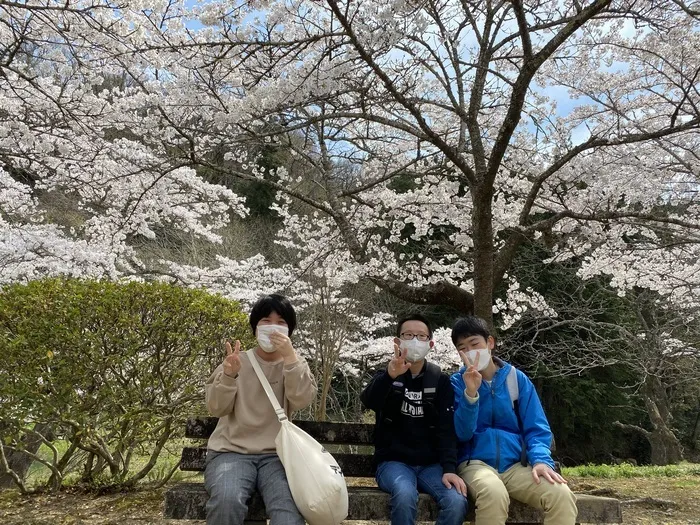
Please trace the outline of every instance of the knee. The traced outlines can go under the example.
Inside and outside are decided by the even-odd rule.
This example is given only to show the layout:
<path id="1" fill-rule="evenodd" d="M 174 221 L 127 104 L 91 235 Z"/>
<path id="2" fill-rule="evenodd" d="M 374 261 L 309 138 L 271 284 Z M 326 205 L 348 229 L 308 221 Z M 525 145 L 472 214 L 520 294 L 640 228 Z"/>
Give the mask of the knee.
<path id="1" fill-rule="evenodd" d="M 387 476 L 385 475 L 377 479 L 380 488 L 391 495 L 392 504 L 395 501 L 403 503 L 413 501 L 414 505 L 418 497 L 418 493 L 416 484 L 414 480 L 410 479 L 410 476 L 401 475 L 393 476 Z"/>
<path id="2" fill-rule="evenodd" d="M 438 503 L 441 510 L 458 512 L 461 513 L 466 514 L 468 507 L 468 502 L 466 498 L 455 489 L 444 492 Z"/>
<path id="3" fill-rule="evenodd" d="M 216 507 L 222 506 L 228 508 L 246 508 L 246 503 L 249 498 L 249 494 L 244 494 L 242 490 L 236 488 L 230 484 L 223 483 L 213 484 L 208 487 L 209 495 L 209 506 Z"/>
<path id="4" fill-rule="evenodd" d="M 495 507 L 508 510 L 510 503 L 510 498 L 507 490 L 504 484 L 499 479 L 499 482 L 482 485 L 475 494 L 475 502 L 477 507 L 485 507 L 483 506 Z"/>
<path id="5" fill-rule="evenodd" d="M 418 492 L 416 488 L 407 484 L 397 484 L 392 487 L 391 496 L 391 501 L 392 505 L 397 505 L 401 506 L 412 507 L 416 505 L 418 497 Z"/>
<path id="6" fill-rule="evenodd" d="M 551 485 L 544 497 L 544 504 L 543 506 L 545 510 L 558 511 L 577 514 L 576 497 L 566 484 L 558 484 Z"/>
<path id="7" fill-rule="evenodd" d="M 250 494 L 246 494 L 241 485 L 234 477 L 225 475 L 227 474 L 226 469 L 216 469 L 208 467 L 205 473 L 205 487 L 209 496 L 207 503 L 208 510 L 228 514 L 234 513 L 247 510 L 247 504 Z"/>

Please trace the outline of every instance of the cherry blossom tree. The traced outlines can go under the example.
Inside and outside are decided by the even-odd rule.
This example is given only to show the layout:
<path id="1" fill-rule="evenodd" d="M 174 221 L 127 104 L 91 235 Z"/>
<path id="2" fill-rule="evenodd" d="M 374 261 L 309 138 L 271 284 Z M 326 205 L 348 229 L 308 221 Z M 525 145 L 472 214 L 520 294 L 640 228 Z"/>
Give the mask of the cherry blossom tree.
<path id="1" fill-rule="evenodd" d="M 545 298 L 529 295 L 508 273 L 522 243 L 539 240 L 556 250 L 556 258 L 587 255 L 580 276 L 610 273 L 615 286 L 640 285 L 666 273 L 681 251 L 683 263 L 672 265 L 673 284 L 658 290 L 681 304 L 698 286 L 691 278 L 697 258 L 696 150 L 698 135 L 698 21 L 691 7 L 673 1 L 642 5 L 626 1 L 556 2 L 398 2 L 243 2 L 230 9 L 212 2 L 201 9 L 206 28 L 181 48 L 159 44 L 193 67 L 204 81 L 191 84 L 186 74 L 179 85 L 206 100 L 197 127 L 179 130 L 193 146 L 186 153 L 211 169 L 259 179 L 280 191 L 276 208 L 283 220 L 280 241 L 299 250 L 302 271 L 312 264 L 338 264 L 410 303 L 447 305 L 491 319 L 494 310 L 508 318 L 530 307 L 550 315 Z M 307 162 L 308 170 L 301 178 L 281 169 L 272 176 L 255 170 L 243 139 L 288 148 Z M 498 302 L 493 290 L 505 283 L 509 292 Z M 225 151 L 223 162 L 211 161 L 210 149 Z"/>
<path id="2" fill-rule="evenodd" d="M 144 271 L 134 247 L 140 239 L 154 239 L 162 229 L 175 229 L 191 233 L 215 243 L 219 240 L 216 231 L 229 221 L 229 212 L 243 216 L 246 211 L 240 198 L 224 187 L 208 183 L 196 173 L 194 164 L 168 154 L 168 148 L 177 148 L 181 140 L 174 128 L 166 129 L 148 114 L 159 110 L 148 88 L 159 93 L 158 57 L 145 57 L 148 35 L 141 29 L 150 26 L 165 33 L 181 19 L 169 9 L 182 12 L 182 6 L 162 2 L 142 10 L 139 5 L 117 4 L 96 0 L 70 2 L 0 2 L 0 195 L 2 199 L 0 261 L 3 282 L 36 278 L 42 275 L 63 274 L 114 278 Z M 56 193 L 69 196 L 77 220 L 73 225 L 64 219 L 46 217 L 44 204 Z M 182 106 L 178 121 L 183 123 L 193 111 Z"/>
<path id="3" fill-rule="evenodd" d="M 633 1 L 545 2 L 326 2 L 300 1 L 210 2 L 192 7 L 178 1 L 110 4 L 98 0 L 18 3 L 2 0 L 0 151 L 3 206 L 2 279 L 8 281 L 58 273 L 95 276 L 168 275 L 186 283 L 205 282 L 212 271 L 230 275 L 240 299 L 264 289 L 265 277 L 290 269 L 271 268 L 258 258 L 236 262 L 221 254 L 218 269 L 187 266 L 176 260 L 143 261 L 136 247 L 174 228 L 216 244 L 221 227 L 246 212 L 242 199 L 223 186 L 206 181 L 205 171 L 263 183 L 278 191 L 274 209 L 282 219 L 277 242 L 299 255 L 291 270 L 298 279 L 320 264 L 353 280 L 364 279 L 408 302 L 447 305 L 491 319 L 495 311 L 506 328 L 528 309 L 555 316 L 545 297 L 523 287 L 509 271 L 524 242 L 541 242 L 556 252 L 552 260 L 580 256 L 582 279 L 605 273 L 622 293 L 633 286 L 650 287 L 681 307 L 697 297 L 697 158 L 698 16 L 693 4 L 671 1 L 640 5 Z M 252 153 L 259 144 L 286 149 L 303 161 L 307 171 L 262 169 Z M 46 216 L 44 202 L 56 192 L 71 196 L 76 224 Z M 260 271 L 263 287 L 246 289 L 251 267 Z"/>
<path id="4" fill-rule="evenodd" d="M 673 267 L 674 282 L 661 291 L 680 302 L 692 288 L 698 208 L 695 202 L 697 125 L 698 21 L 693 6 L 671 1 L 644 5 L 626 1 L 556 2 L 364 2 L 360 5 L 333 1 L 210 2 L 190 9 L 179 1 L 112 5 L 94 0 L 64 4 L 3 2 L 2 51 L 3 112 L 1 123 L 3 178 L 31 187 L 33 194 L 61 191 L 74 195 L 83 220 L 73 230 L 41 219 L 41 206 L 33 206 L 31 227 L 7 226 L 6 278 L 32 278 L 32 260 L 48 261 L 38 272 L 75 271 L 114 276 L 148 271 L 133 248 L 136 239 L 157 237 L 159 229 L 179 228 L 216 243 L 218 230 L 229 221 L 228 210 L 246 213 L 239 196 L 202 178 L 201 169 L 225 172 L 246 180 L 259 180 L 280 191 L 276 209 L 284 219 L 279 240 L 299 249 L 301 272 L 316 264 L 337 264 L 409 302 L 449 305 L 490 319 L 494 310 L 508 317 L 530 307 L 549 314 L 546 298 L 528 295 L 507 273 L 523 242 L 539 239 L 555 247 L 559 257 L 588 254 L 581 276 L 613 271 L 613 283 L 641 284 L 663 274 L 681 250 L 685 263 Z M 252 142 L 285 147 L 305 159 L 309 170 L 300 179 L 281 168 L 274 175 L 259 168 L 249 154 Z M 493 291 L 505 281 L 510 292 L 498 302 Z"/>

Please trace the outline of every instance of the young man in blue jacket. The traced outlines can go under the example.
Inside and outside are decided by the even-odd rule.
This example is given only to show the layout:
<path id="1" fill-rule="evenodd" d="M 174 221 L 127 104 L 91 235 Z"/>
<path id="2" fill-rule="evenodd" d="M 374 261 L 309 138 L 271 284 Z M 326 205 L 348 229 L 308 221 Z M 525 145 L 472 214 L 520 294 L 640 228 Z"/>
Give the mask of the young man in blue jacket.
<path id="1" fill-rule="evenodd" d="M 439 509 L 436 525 L 462 525 L 467 512 L 466 488 L 462 479 L 456 474 L 457 442 L 454 430 L 453 407 L 453 394 L 449 377 L 434 364 L 427 362 L 426 357 L 433 346 L 432 333 L 429 323 L 424 317 L 414 314 L 401 320 L 397 327 L 397 336 L 394 340 L 394 352 L 387 368 L 378 372 L 360 395 L 362 403 L 376 413 L 375 444 L 376 481 L 380 489 L 390 494 L 391 525 L 414 525 L 416 520 L 418 492 L 427 493 L 438 503 Z"/>
<path id="2" fill-rule="evenodd" d="M 476 525 L 503 525 L 507 521 L 510 497 L 544 510 L 546 525 L 575 525 L 577 515 L 576 500 L 563 478 L 555 471 L 550 449 L 552 433 L 533 384 L 525 374 L 492 355 L 495 343 L 484 320 L 474 316 L 457 319 L 452 331 L 452 339 L 465 365 L 451 377 L 455 400 L 455 429 L 458 440 L 458 473 L 466 482 L 469 492 L 475 501 Z"/>

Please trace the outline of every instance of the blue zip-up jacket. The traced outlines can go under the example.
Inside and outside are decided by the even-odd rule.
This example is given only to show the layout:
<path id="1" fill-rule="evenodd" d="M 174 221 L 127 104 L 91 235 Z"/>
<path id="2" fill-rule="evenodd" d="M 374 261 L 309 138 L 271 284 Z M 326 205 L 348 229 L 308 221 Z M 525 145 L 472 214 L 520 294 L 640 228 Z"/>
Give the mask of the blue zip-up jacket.
<path id="1" fill-rule="evenodd" d="M 467 367 L 462 368 L 450 377 L 455 397 L 455 429 L 458 440 L 458 464 L 471 459 L 483 461 L 501 473 L 520 461 L 522 446 L 521 436 L 526 445 L 527 458 L 530 466 L 541 462 L 555 468 L 550 449 L 552 434 L 541 404 L 533 384 L 524 373 L 516 369 L 519 392 L 519 411 L 523 428 L 519 430 L 518 421 L 511 400 L 506 381 L 511 365 L 499 360 L 500 367 L 494 376 L 490 386 L 483 380 L 478 392 L 478 400 L 472 404 L 466 398 L 466 387 L 462 375 Z"/>

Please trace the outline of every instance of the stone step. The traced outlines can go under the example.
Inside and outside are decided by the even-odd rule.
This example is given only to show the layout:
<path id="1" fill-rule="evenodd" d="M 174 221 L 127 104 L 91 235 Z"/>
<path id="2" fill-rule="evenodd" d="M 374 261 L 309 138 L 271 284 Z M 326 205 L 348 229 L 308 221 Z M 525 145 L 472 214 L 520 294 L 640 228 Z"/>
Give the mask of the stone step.
<path id="1" fill-rule="evenodd" d="M 181 483 L 166 491 L 164 517 L 172 519 L 205 519 L 205 507 L 208 496 L 202 483 Z M 349 511 L 348 520 L 386 520 L 389 513 L 389 495 L 373 487 L 349 487 Z M 576 523 L 622 523 L 621 504 L 615 499 L 581 494 L 577 494 L 578 519 Z M 541 524 L 543 516 L 542 512 L 517 501 L 511 501 L 508 524 Z M 429 496 L 421 494 L 418 503 L 418 521 L 434 521 L 437 516 L 437 507 Z M 248 520 L 265 520 L 263 501 L 256 493 L 249 504 Z M 472 506 L 467 521 L 473 521 L 474 515 Z"/>

